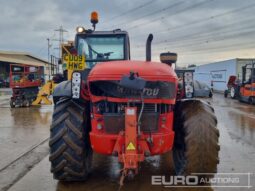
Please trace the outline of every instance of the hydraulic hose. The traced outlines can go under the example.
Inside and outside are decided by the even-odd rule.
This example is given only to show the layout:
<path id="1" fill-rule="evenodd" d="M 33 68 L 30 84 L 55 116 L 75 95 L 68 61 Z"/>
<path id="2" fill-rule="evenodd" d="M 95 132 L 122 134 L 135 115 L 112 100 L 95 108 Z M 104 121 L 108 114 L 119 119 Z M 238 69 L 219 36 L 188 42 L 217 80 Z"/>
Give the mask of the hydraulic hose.
<path id="1" fill-rule="evenodd" d="M 140 112 L 138 118 L 138 136 L 140 136 L 141 132 L 141 119 L 144 108 L 144 104 L 143 91 L 141 93 L 141 98 L 142 104 Z"/>

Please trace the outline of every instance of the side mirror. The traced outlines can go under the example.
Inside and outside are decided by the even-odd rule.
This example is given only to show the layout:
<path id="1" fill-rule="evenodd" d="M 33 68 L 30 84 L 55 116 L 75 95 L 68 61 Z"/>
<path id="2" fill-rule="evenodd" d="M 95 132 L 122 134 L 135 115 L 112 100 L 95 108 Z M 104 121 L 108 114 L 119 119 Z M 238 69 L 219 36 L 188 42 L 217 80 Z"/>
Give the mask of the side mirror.
<path id="1" fill-rule="evenodd" d="M 172 64 L 176 63 L 177 59 L 177 53 L 165 52 L 167 53 L 161 53 L 160 56 L 160 61 L 163 63 L 167 64 L 171 66 Z"/>

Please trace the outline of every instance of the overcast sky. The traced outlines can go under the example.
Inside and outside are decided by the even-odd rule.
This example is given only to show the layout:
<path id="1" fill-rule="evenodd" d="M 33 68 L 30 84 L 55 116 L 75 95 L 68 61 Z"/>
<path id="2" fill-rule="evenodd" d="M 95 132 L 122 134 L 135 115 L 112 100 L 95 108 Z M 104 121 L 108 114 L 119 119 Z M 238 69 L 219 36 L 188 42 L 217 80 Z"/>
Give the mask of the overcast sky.
<path id="1" fill-rule="evenodd" d="M 12 1 L 0 0 L 1 4 L 0 9 L 0 50 L 4 50 L 25 51 L 38 56 L 47 59 L 47 37 L 52 40 L 51 54 L 58 55 L 57 42 L 53 40 L 58 38 L 58 33 L 54 31 L 62 25 L 68 32 L 64 34 L 64 39 L 73 41 L 75 33 L 75 29 L 79 24 L 89 29 L 90 25 L 90 12 L 95 10 L 99 12 L 100 20 L 97 27 L 100 30 L 120 28 L 129 32 L 131 43 L 131 55 L 132 59 L 144 60 L 145 54 L 145 42 L 148 34 L 152 32 L 154 36 L 152 52 L 153 51 L 153 60 L 158 60 L 160 52 L 167 51 L 178 52 L 178 64 L 184 66 L 190 64 L 201 64 L 238 57 L 243 58 L 254 57 L 255 51 L 255 0 L 162 0 L 92 0 L 18 0 Z"/>

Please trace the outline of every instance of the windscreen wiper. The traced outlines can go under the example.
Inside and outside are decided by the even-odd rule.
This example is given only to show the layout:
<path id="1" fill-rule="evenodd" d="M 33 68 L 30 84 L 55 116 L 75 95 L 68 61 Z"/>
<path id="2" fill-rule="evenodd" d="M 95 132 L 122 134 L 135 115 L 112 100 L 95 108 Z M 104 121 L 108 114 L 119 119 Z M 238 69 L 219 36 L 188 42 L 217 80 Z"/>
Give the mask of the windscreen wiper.
<path id="1" fill-rule="evenodd" d="M 100 53 L 95 50 L 90 46 L 92 45 L 88 45 L 89 49 L 90 50 L 97 55 L 97 59 L 109 59 L 109 56 L 115 52 L 112 52 Z"/>

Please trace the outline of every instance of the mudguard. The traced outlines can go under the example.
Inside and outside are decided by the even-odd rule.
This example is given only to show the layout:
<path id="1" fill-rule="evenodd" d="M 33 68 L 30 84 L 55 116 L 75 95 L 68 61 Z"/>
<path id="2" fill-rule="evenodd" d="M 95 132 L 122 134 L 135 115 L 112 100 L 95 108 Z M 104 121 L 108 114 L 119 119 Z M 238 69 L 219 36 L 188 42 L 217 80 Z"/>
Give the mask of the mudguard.
<path id="1" fill-rule="evenodd" d="M 175 110 L 179 110 L 177 109 L 181 106 L 180 105 L 190 102 L 194 104 L 196 104 L 201 103 L 206 105 L 211 108 L 212 111 L 214 111 L 214 109 L 209 101 L 206 101 L 195 98 L 190 98 L 192 99 L 184 99 L 178 100 L 176 101 Z"/>
<path id="2" fill-rule="evenodd" d="M 56 97 L 54 98 L 59 97 L 72 97 L 71 85 L 71 81 L 64 81 L 60 83 L 55 87 L 55 88 L 53 92 L 53 98 Z"/>
<path id="3" fill-rule="evenodd" d="M 61 97 L 72 98 L 72 93 L 71 80 L 67 80 L 69 81 L 64 81 L 58 84 L 55 88 L 52 95 L 53 95 L 53 99 L 55 105 L 57 102 Z M 86 69 L 82 71 L 81 72 L 82 82 L 85 84 L 87 80 L 87 78 L 91 69 Z"/>

